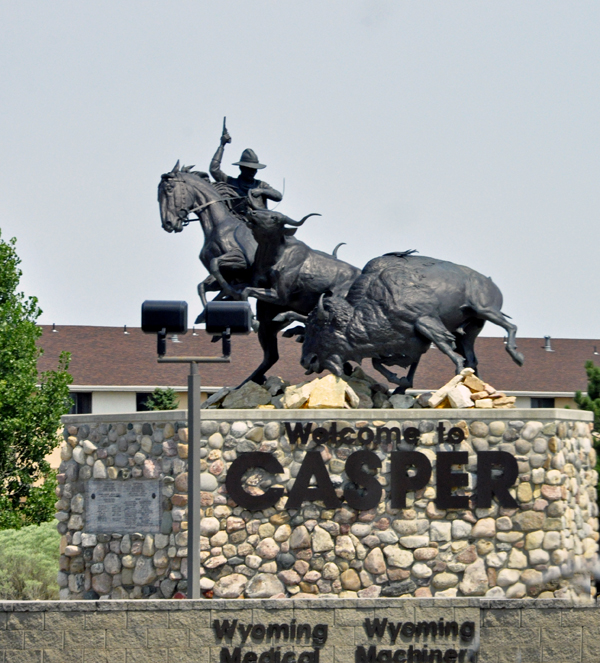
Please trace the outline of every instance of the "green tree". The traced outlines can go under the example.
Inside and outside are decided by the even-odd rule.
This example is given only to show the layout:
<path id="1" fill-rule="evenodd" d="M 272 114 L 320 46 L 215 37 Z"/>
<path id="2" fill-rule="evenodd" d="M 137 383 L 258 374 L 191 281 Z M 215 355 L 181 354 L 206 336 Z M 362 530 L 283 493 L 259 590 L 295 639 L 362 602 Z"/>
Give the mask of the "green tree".
<path id="1" fill-rule="evenodd" d="M 37 363 L 42 351 L 35 343 L 43 331 L 36 323 L 41 313 L 36 297 L 26 297 L 18 288 L 22 273 L 19 268 L 20 260 L 16 252 L 16 240 L 3 241 L 0 233 L 0 529 L 16 528 L 49 520 L 53 514 L 55 476 L 46 460 L 47 455 L 61 442 L 58 434 L 61 416 L 70 410 L 72 403 L 67 389 L 72 380 L 67 371 L 69 359 L 68 353 L 61 354 L 57 370 L 38 374 Z"/>
<path id="2" fill-rule="evenodd" d="M 172 388 L 160 389 L 162 388 L 156 388 L 152 394 L 148 398 L 146 402 L 146 406 L 148 410 L 174 410 L 178 408 L 178 398 L 175 392 Z"/>
<path id="3" fill-rule="evenodd" d="M 592 434 L 594 445 L 597 455 L 596 471 L 600 472 L 600 367 L 595 366 L 592 361 L 586 361 L 585 365 L 588 381 L 587 394 L 584 396 L 581 391 L 577 391 L 574 399 L 579 408 L 590 411 L 594 413 L 594 430 Z M 600 497 L 600 484 L 597 491 Z"/>

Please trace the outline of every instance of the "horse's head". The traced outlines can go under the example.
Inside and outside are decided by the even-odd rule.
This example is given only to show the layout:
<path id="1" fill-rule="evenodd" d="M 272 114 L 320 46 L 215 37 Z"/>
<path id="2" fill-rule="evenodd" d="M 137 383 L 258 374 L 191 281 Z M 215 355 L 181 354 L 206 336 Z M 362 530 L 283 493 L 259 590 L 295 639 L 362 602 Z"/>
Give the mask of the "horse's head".
<path id="1" fill-rule="evenodd" d="M 158 198 L 160 209 L 162 228 L 168 232 L 181 232 L 190 213 L 195 205 L 194 198 L 196 193 L 192 185 L 193 181 L 200 179 L 205 174 L 189 172 L 193 166 L 185 166 L 180 169 L 179 160 L 171 171 L 162 175 L 158 190 Z"/>

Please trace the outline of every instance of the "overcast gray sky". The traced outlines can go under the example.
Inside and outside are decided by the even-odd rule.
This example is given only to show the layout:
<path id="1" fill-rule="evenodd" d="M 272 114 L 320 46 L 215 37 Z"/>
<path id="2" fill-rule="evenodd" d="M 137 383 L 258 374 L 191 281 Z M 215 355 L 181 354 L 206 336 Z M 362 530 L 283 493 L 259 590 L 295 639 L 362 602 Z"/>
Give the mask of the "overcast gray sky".
<path id="1" fill-rule="evenodd" d="M 600 2 L 508 1 L 485 2 L 356 0 L 285 2 L 280 1 L 38 2 L 0 2 L 0 227 L 3 238 L 17 236 L 25 292 L 39 296 L 45 323 L 139 326 L 139 304 L 145 299 L 187 299 L 193 315 L 200 311 L 195 286 L 206 275 L 197 258 L 203 239 L 197 223 L 175 236 L 162 231 L 155 192 L 161 176 L 179 159 L 205 171 L 218 144 L 224 114 L 234 142 L 226 148 L 224 165 L 233 176 L 242 149 L 252 147 L 267 166 L 260 176 L 279 190 L 285 177 L 285 197 L 278 209 L 294 217 L 317 211 L 296 236 L 326 252 L 346 240 L 339 256 L 358 266 L 389 250 L 418 249 L 420 253 L 468 265 L 492 277 L 504 293 L 504 311 L 516 321 L 521 336 L 600 337 L 598 297 Z M 488 326 L 484 333 L 500 335 L 499 329 Z"/>

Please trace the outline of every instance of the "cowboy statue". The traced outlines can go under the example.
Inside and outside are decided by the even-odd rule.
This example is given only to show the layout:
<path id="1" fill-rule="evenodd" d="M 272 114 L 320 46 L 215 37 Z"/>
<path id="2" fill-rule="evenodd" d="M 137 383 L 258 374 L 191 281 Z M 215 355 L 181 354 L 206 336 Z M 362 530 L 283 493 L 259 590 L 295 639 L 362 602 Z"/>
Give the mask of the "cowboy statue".
<path id="1" fill-rule="evenodd" d="M 231 138 L 225 126 L 224 120 L 220 145 L 212 159 L 210 166 L 210 173 L 215 181 L 224 183 L 233 189 L 242 199 L 231 204 L 233 211 L 241 214 L 245 213 L 247 205 L 247 196 L 252 195 L 254 203 L 258 207 L 267 209 L 267 200 L 278 202 L 282 200 L 282 194 L 263 181 L 254 178 L 258 170 L 267 167 L 260 163 L 255 152 L 249 148 L 244 150 L 239 161 L 232 164 L 240 167 L 240 175 L 236 178 L 227 175 L 220 168 L 225 145 L 231 142 Z"/>

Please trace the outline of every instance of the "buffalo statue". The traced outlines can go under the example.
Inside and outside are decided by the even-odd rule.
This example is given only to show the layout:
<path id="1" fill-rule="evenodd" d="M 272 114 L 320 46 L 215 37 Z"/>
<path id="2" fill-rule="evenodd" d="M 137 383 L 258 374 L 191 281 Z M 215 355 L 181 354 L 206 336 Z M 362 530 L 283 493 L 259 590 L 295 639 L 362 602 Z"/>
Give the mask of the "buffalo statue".
<path id="1" fill-rule="evenodd" d="M 477 360 L 474 349 L 475 340 L 487 320 L 508 331 L 506 350 L 518 365 L 523 365 L 523 355 L 517 351 L 515 340 L 517 329 L 501 311 L 503 295 L 492 280 L 465 266 L 405 252 L 387 254 L 369 261 L 345 297 L 321 295 L 318 305 L 307 316 L 301 362 L 308 374 L 326 369 L 337 375 L 342 375 L 345 363 L 370 358 L 375 369 L 397 386 L 396 393 L 403 393 L 412 386 L 419 360 L 432 343 L 454 362 L 457 373 L 467 366 L 477 371 Z M 397 366 L 410 369 L 402 379 L 385 366 Z"/>

